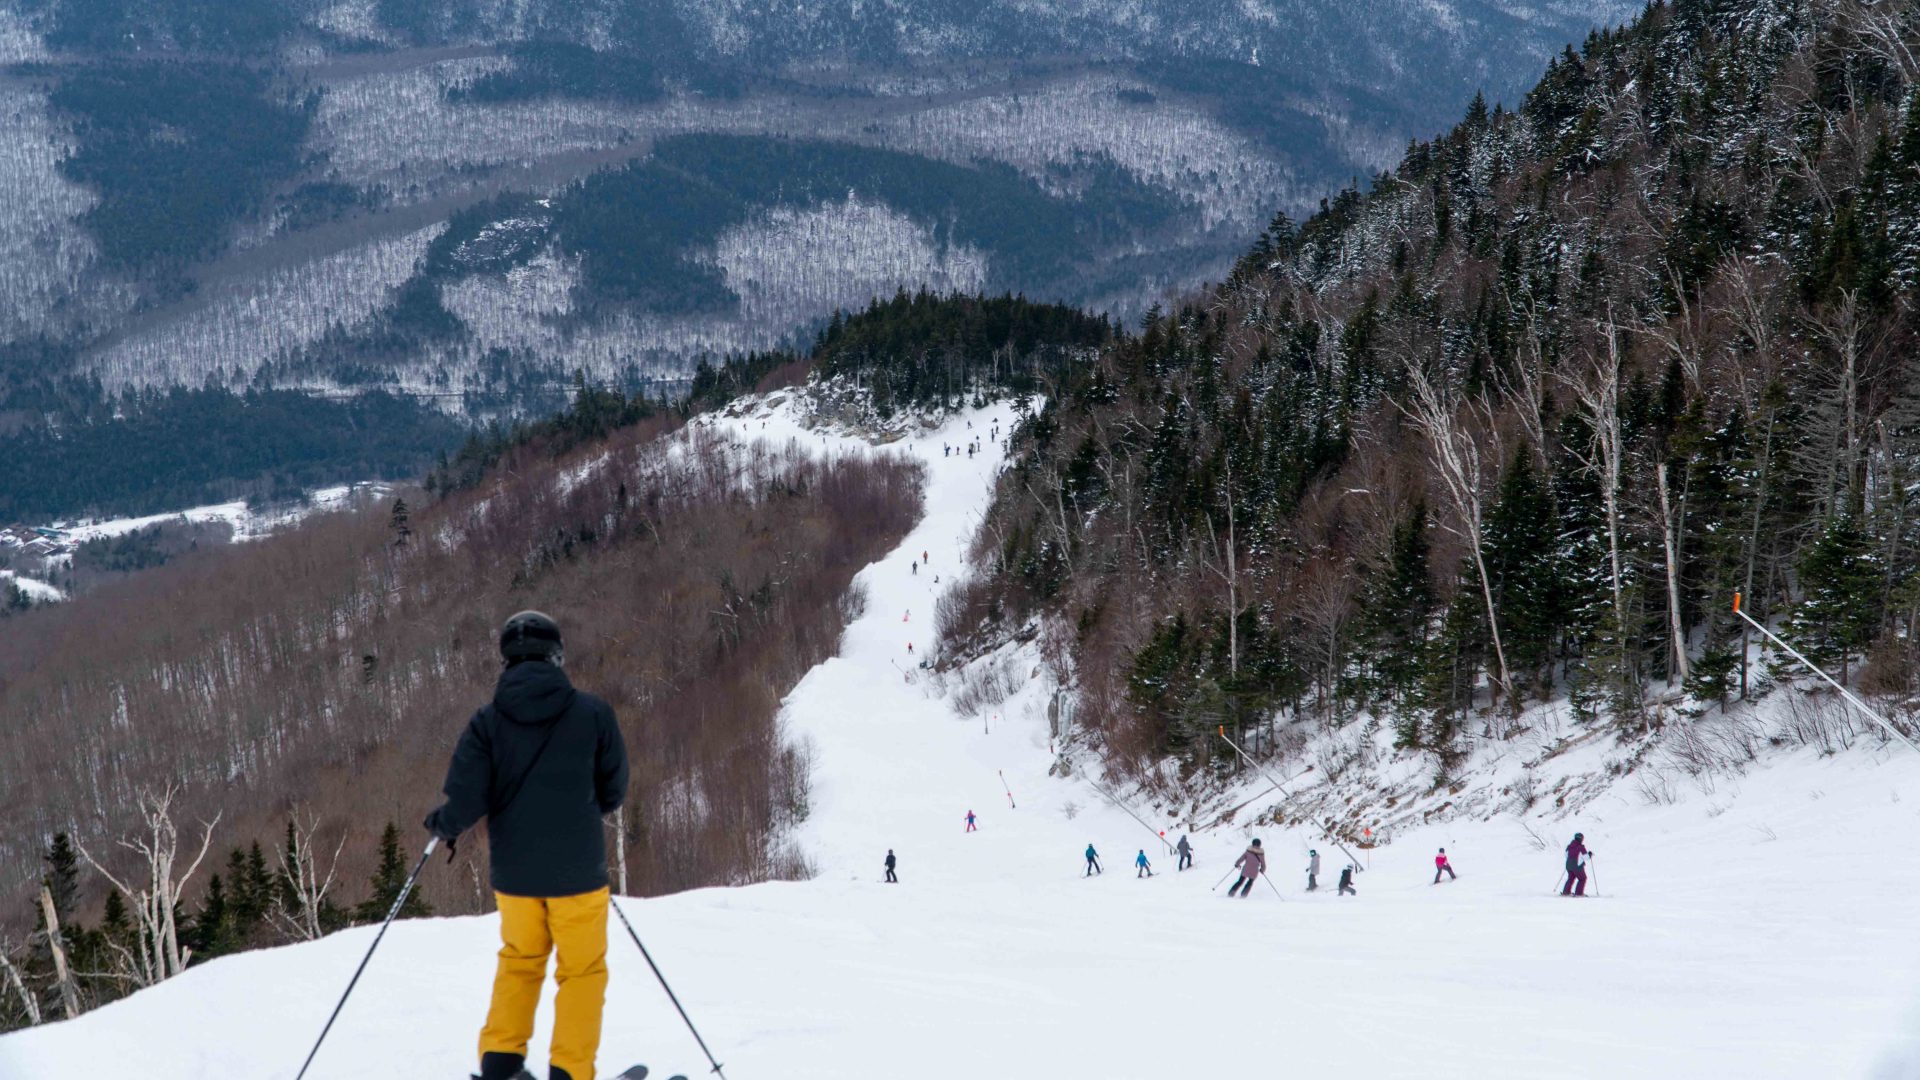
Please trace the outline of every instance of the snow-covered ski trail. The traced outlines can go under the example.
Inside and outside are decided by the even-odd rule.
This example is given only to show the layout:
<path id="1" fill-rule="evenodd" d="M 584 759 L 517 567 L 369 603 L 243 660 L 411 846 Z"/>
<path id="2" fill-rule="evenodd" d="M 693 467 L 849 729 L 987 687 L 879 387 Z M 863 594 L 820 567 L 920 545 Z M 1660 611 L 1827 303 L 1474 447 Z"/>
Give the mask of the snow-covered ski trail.
<path id="1" fill-rule="evenodd" d="M 976 457 L 941 458 L 941 442 L 960 445 L 1006 407 L 970 414 L 885 448 L 928 462 L 926 516 L 897 550 L 859 575 L 868 600 L 836 656 L 806 676 L 785 703 L 787 733 L 815 750 L 811 814 L 793 839 L 818 868 L 814 880 L 695 892 L 622 904 L 733 1080 L 1140 1080 L 1239 1073 L 1423 1078 L 1816 1077 L 1901 1080 L 1920 1077 L 1920 952 L 1909 915 L 1920 872 L 1906 839 L 1920 824 L 1920 762 L 1868 751 L 1784 756 L 1706 796 L 1668 803 L 1636 797 L 1626 784 L 1569 822 L 1458 819 L 1370 851 L 1357 896 L 1336 896 L 1337 862 L 1326 860 L 1319 893 L 1304 892 L 1307 847 L 1333 848 L 1317 831 L 1259 829 L 1282 904 L 1264 888 L 1225 904 L 1222 875 L 1251 835 L 1234 827 L 1194 836 L 1194 869 L 1128 878 L 1123 868 L 1156 839 L 1082 780 L 1049 776 L 1043 682 L 1022 659 L 1013 696 L 983 716 L 958 716 L 914 665 L 931 638 L 936 589 L 952 584 L 1002 459 L 993 440 Z M 0 1038 L 0 1078 L 83 1080 L 137 1068 L 147 1080 L 195 1080 L 210 1075 L 288 1080 L 374 930 L 359 927 L 310 944 L 226 957 L 82 1018 Z M 401 921 L 390 932 L 311 1074 L 317 1080 L 467 1076 L 493 970 L 495 918 Z M 631 943 L 613 936 L 602 1071 L 630 1062 L 704 1060 Z M 1543 894 L 1576 827 L 1607 864 L 1604 903 Z M 831 453 L 856 444 L 801 428 L 783 406 L 712 422 L 743 438 L 799 439 Z M 1474 868 L 1446 890 L 1430 887 L 1439 845 Z M 543 1008 L 528 1063 L 542 1073 L 551 1006 Z M 1090 841 L 1117 874 L 1083 878 Z M 881 883 L 887 849 L 897 854 L 899 885 Z M 916 575 L 909 556 L 932 556 Z"/>

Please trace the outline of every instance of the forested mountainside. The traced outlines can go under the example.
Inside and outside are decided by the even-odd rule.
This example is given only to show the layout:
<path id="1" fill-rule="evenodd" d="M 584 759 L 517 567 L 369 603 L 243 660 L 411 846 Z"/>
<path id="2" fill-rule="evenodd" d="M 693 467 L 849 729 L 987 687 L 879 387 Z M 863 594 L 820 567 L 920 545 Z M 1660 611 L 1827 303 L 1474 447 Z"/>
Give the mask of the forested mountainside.
<path id="1" fill-rule="evenodd" d="M 1399 165 L 1296 226 L 1278 221 L 1220 287 L 1164 313 L 1061 385 L 1030 429 L 979 542 L 994 572 L 943 614 L 943 626 L 962 639 L 1048 613 L 1082 701 L 1079 721 L 1102 734 L 1112 764 L 1136 770 L 1170 756 L 1191 767 L 1225 752 L 1206 736 L 1223 723 L 1283 750 L 1318 728 L 1368 717 L 1391 725 L 1401 747 L 1430 753 L 1443 780 L 1473 746 L 1516 735 L 1526 704 L 1562 695 L 1593 729 L 1637 733 L 1718 712 L 1796 673 L 1757 662 L 1730 604 L 1743 591 L 1750 611 L 1911 723 L 1920 599 L 1920 527 L 1910 505 L 1920 441 L 1915 294 L 1920 254 L 1920 8 L 1870 0 L 1676 0 L 1560 56 L 1514 112 L 1476 104 L 1446 136 L 1413 145 Z M 1821 724 L 1779 734 L 1735 725 L 1711 753 L 1741 759 L 1767 738 L 1845 741 L 1848 732 Z"/>
<path id="2" fill-rule="evenodd" d="M 1623 1 L 1461 0 L 1348 5 L 1211 2 L 1162 11 L 1107 4 L 836 3 L 806 7 L 689 3 L 246 0 L 26 0 L 0 11 L 0 424 L 56 432 L 115 412 L 118 394 L 142 388 L 400 391 L 427 407 L 481 418 L 548 413 L 563 405 L 576 369 L 601 386 L 680 388 L 695 360 L 807 341 L 829 314 L 899 290 L 1018 292 L 1130 316 L 1166 289 L 1219 278 L 1277 206 L 1303 213 L 1325 193 L 1390 163 L 1411 136 L 1429 134 L 1477 90 L 1511 101 L 1563 43 L 1631 12 Z"/>
<path id="3" fill-rule="evenodd" d="M 565 412 L 474 437 L 432 470 L 426 490 L 354 505 L 244 545 L 180 550 L 158 535 L 87 547 L 77 556 L 104 579 L 76 600 L 11 615 L 0 640 L 0 756 L 0 951 L 51 1015 L 58 994 L 34 889 L 48 883 L 88 1009 L 155 980 L 140 964 L 129 891 L 113 886 L 89 857 L 125 883 L 146 870 L 118 840 L 149 833 L 161 802 L 184 864 L 207 836 L 210 855 L 181 901 L 176 934 L 190 964 L 379 918 L 399 890 L 403 846 L 441 785 L 447 752 L 499 671 L 494 637 L 501 614 L 537 603 L 565 627 L 570 675 L 614 705 L 633 751 L 634 791 L 613 848 L 628 893 L 641 895 L 807 874 L 782 838 L 808 813 L 808 750 L 775 730 L 779 703 L 805 672 L 835 653 L 844 626 L 865 602 L 852 576 L 896 543 L 922 515 L 920 467 L 901 457 L 748 445 L 681 421 L 749 393 L 772 394 L 809 380 L 821 415 L 845 407 L 852 422 L 897 426 L 924 402 L 955 408 L 1001 394 L 1030 395 L 1063 378 L 1116 336 L 1104 318 L 1018 299 L 901 295 L 829 322 L 810 353 L 761 353 L 698 369 L 685 409 L 582 385 Z M 471 842 L 410 913 L 484 911 L 485 844 Z M 27 1019 L 17 993 L 0 994 L 0 1030 Z"/>
<path id="4" fill-rule="evenodd" d="M 10 808 L 0 829 L 0 959 L 12 960 L 37 995 L 54 984 L 44 935 L 15 950 L 38 918 L 37 882 L 49 881 L 88 1007 L 174 973 L 132 930 L 130 902 L 88 859 L 122 882 L 145 882 L 146 867 L 119 840 L 157 838 L 150 812 L 163 805 L 184 869 L 210 837 L 209 855 L 178 915 L 178 943 L 197 961 L 266 943 L 312 938 L 354 919 L 378 918 L 397 891 L 394 822 L 411 838 L 439 789 L 450 750 L 472 711 L 492 696 L 500 615 L 538 602 L 566 627 L 570 674 L 613 704 L 633 752 L 633 792 L 613 842 L 625 887 L 642 894 L 805 875 L 804 863 L 779 852 L 774 832 L 808 813 L 806 749 L 785 744 L 774 729 L 779 700 L 804 672 L 833 653 L 845 621 L 862 603 L 851 579 L 918 518 L 918 472 L 899 459 L 750 448 L 658 417 L 627 424 L 555 456 L 562 434 L 593 428 L 592 405 L 504 452 L 480 481 L 438 500 L 387 502 L 321 517 L 257 543 L 193 552 L 76 601 L 16 615 L 0 640 L 0 800 Z M 486 845 L 461 845 L 464 866 L 424 893 L 422 911 L 483 911 Z M 24 1019 L 11 989 L 0 1006 L 0 1028 Z"/>

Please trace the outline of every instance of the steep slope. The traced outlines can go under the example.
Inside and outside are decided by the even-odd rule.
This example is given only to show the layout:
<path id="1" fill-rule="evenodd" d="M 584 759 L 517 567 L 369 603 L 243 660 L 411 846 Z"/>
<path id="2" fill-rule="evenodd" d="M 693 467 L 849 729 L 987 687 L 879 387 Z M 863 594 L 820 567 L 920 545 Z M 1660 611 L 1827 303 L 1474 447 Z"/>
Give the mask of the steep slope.
<path id="1" fill-rule="evenodd" d="M 1780 717 L 1753 704 L 1806 675 L 1733 617 L 1734 595 L 1912 730 L 1916 664 L 1915 379 L 1920 248 L 1920 74 L 1907 59 L 1920 34 L 1911 5 L 1704 0 L 1666 5 L 1558 60 L 1516 113 L 1476 105 L 1449 135 L 1413 146 L 1398 169 L 1297 226 L 1277 222 L 1220 287 L 1186 301 L 1063 383 L 1040 421 L 1016 434 L 1020 457 L 1001 486 L 980 553 L 993 570 L 968 600 L 986 641 L 1043 622 L 1114 767 L 1144 776 L 1171 760 L 1196 792 L 1235 763 L 1212 734 L 1223 723 L 1293 770 L 1323 749 L 1338 762 L 1378 763 L 1377 733 L 1425 771 L 1414 804 L 1405 789 L 1336 812 L 1355 831 L 1386 815 L 1434 812 L 1482 758 L 1522 741 L 1613 741 L 1625 762 L 1689 776 L 1737 774 L 1771 743 L 1840 749 L 1862 735 L 1841 711 Z M 1565 705 L 1564 726 L 1543 722 L 1542 703 Z"/>
<path id="2" fill-rule="evenodd" d="M 783 709 L 791 734 L 810 744 L 817 767 L 808 817 L 795 837 L 820 870 L 813 881 L 692 892 L 624 906 L 731 1076 L 816 1078 L 1108 1076 L 1136 1080 L 1267 1068 L 1373 1076 L 1573 1076 L 1912 1077 L 1920 1066 L 1910 1034 L 1920 956 L 1886 913 L 1920 883 L 1911 861 L 1884 858 L 1884 838 L 1908 818 L 1920 760 L 1787 753 L 1732 794 L 1651 806 L 1613 793 L 1569 821 L 1552 812 L 1406 832 L 1367 854 L 1357 898 L 1302 894 L 1297 869 L 1317 834 L 1263 827 L 1278 889 L 1240 902 L 1208 891 L 1245 840 L 1231 825 L 1198 835 L 1198 865 L 1182 876 L 1151 846 L 1159 876 L 1142 881 L 1127 872 L 1127 853 L 1151 842 L 1146 829 L 1072 775 L 1082 764 L 1052 754 L 1033 648 L 1014 650 L 1016 691 L 981 725 L 936 695 L 905 658 L 936 572 L 947 587 L 1000 462 L 997 441 L 973 459 L 941 456 L 1013 411 L 993 406 L 887 443 L 926 464 L 926 515 L 896 548 L 859 575 L 871 601 L 835 656 L 800 682 Z M 85 1018 L 0 1038 L 0 1070 L 50 1080 L 90 1077 L 135 1058 L 155 1080 L 222 1074 L 290 1078 L 373 932 L 363 927 L 311 944 L 222 959 Z M 484 1004 L 496 931 L 491 917 L 403 922 L 388 934 L 312 1075 L 461 1075 Z M 637 1060 L 694 1075 L 705 1066 L 630 943 L 613 941 L 604 1074 Z M 864 444 L 809 424 L 792 397 L 738 410 L 715 429 L 834 452 Z M 1574 902 L 1550 895 L 1559 853 L 1535 848 L 1528 829 L 1560 835 L 1582 827 L 1596 851 L 1598 898 Z M 1431 887 L 1429 853 L 1444 843 L 1462 871 L 1460 881 Z M 1091 839 L 1107 857 L 1107 874 L 1083 878 L 1079 851 Z M 901 885 L 877 881 L 887 847 L 901 856 Z M 1142 799 L 1133 810 L 1153 824 L 1177 825 Z M 966 810 L 980 814 L 980 832 L 962 832 Z M 908 564 L 924 550 L 932 560 L 919 575 Z"/>

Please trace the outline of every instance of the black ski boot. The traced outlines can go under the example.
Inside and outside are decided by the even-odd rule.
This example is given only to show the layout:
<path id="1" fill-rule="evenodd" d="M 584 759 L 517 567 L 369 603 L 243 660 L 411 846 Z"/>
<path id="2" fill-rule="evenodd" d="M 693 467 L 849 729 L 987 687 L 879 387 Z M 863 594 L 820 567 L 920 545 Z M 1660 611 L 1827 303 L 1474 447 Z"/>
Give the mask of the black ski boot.
<path id="1" fill-rule="evenodd" d="M 489 1052 L 482 1055 L 480 1074 L 473 1076 L 472 1080 L 536 1080 L 532 1073 L 524 1068 L 524 1056 L 498 1052 Z"/>

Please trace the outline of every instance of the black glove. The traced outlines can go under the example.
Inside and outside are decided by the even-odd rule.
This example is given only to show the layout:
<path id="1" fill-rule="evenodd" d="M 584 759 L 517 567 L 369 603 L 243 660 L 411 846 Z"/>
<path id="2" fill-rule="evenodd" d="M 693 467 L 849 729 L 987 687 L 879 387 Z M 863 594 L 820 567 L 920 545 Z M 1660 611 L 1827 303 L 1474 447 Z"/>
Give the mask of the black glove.
<path id="1" fill-rule="evenodd" d="M 459 832 L 443 823 L 443 815 L 446 808 L 442 806 L 430 812 L 423 823 L 425 828 L 432 834 L 451 847 L 459 836 Z"/>

